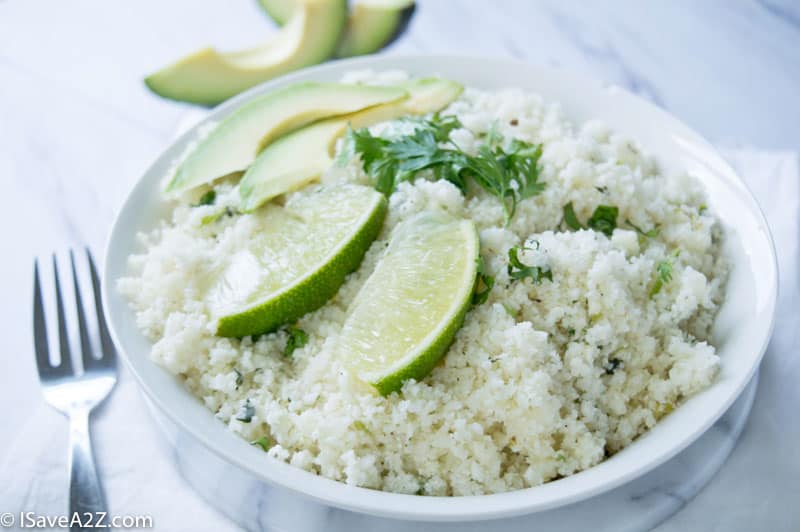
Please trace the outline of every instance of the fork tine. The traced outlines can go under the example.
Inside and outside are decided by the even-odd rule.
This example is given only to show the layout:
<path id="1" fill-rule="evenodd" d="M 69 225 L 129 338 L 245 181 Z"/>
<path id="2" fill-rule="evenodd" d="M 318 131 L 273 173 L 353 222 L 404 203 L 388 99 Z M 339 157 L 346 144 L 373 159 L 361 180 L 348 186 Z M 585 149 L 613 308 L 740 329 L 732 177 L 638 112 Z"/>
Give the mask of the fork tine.
<path id="1" fill-rule="evenodd" d="M 50 363 L 47 331 L 41 289 L 38 264 L 38 260 L 34 260 L 34 292 L 33 315 L 34 341 L 37 365 L 40 375 L 45 375 L 52 371 L 52 367 Z"/>
<path id="2" fill-rule="evenodd" d="M 93 366 L 96 361 L 93 356 L 93 351 L 87 328 L 86 318 L 75 263 L 73 251 L 70 249 L 69 254 L 77 311 L 81 351 L 84 370 L 86 370 Z"/>
<path id="3" fill-rule="evenodd" d="M 115 363 L 115 348 L 108 329 L 104 314 L 101 295 L 101 291 L 98 273 L 90 250 L 86 247 L 85 251 L 90 269 L 95 306 L 101 343 L 102 354 L 101 361 L 108 366 L 113 366 Z"/>
<path id="4" fill-rule="evenodd" d="M 71 353 L 64 309 L 62 294 L 60 284 L 56 255 L 54 253 L 52 257 L 57 305 L 60 355 L 59 374 L 72 374 L 72 368 Z"/>

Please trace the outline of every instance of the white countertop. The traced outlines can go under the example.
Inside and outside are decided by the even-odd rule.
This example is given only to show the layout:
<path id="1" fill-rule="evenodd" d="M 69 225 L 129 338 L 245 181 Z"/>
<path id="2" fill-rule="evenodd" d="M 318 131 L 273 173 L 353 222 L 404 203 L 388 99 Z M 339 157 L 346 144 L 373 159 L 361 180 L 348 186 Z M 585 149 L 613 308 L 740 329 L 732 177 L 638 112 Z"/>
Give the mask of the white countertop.
<path id="1" fill-rule="evenodd" d="M 274 30 L 253 1 L 185 0 L 124 2 L 104 0 L 0 0 L 0 181 L 6 201 L 0 217 L 6 251 L 0 272 L 0 322 L 5 330 L 4 355 L 0 360 L 0 393 L 4 422 L 0 427 L 0 457 L 4 458 L 17 430 L 41 402 L 33 361 L 30 324 L 31 258 L 73 245 L 89 244 L 99 255 L 115 212 L 132 184 L 166 144 L 190 107 L 153 96 L 141 82 L 144 75 L 184 53 L 207 43 L 230 49 L 251 44 Z M 613 2 L 577 4 L 556 1 L 421 0 L 406 34 L 384 53 L 454 53 L 517 57 L 540 63 L 555 64 L 618 84 L 659 104 L 715 142 L 764 149 L 800 150 L 800 51 L 800 7 L 790 0 L 761 0 L 757 2 Z M 752 417 L 732 458 L 706 489 L 680 513 L 659 528 L 660 532 L 679 530 L 796 530 L 800 529 L 800 451 L 800 416 L 784 405 L 797 385 L 784 377 L 798 368 L 797 361 L 777 363 L 767 354 Z M 798 197 L 777 197 L 767 214 L 773 224 L 785 223 L 778 211 L 797 207 Z M 782 348 L 796 347 L 797 324 L 778 320 Z M 797 247 L 783 251 L 782 276 L 796 278 Z M 764 441 L 760 434 L 782 426 L 787 441 Z"/>

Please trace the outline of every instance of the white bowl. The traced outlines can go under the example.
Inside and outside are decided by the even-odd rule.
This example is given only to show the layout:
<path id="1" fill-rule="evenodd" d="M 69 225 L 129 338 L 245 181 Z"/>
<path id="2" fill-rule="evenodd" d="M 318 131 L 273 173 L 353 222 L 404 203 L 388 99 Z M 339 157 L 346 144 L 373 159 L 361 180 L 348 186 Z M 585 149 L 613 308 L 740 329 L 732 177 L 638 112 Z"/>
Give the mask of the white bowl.
<path id="1" fill-rule="evenodd" d="M 160 199 L 159 182 L 171 163 L 197 134 L 196 126 L 166 149 L 133 188 L 116 220 L 108 243 L 103 280 L 103 297 L 115 343 L 157 412 L 194 444 L 223 463 L 237 466 L 252 478 L 289 497 L 310 498 L 321 504 L 379 516 L 416 520 L 445 521 L 489 519 L 535 512 L 581 500 L 625 483 L 659 465 L 689 445 L 728 409 L 756 370 L 772 330 L 777 292 L 777 264 L 773 245 L 763 214 L 744 184 L 708 141 L 662 110 L 617 87 L 555 69 L 509 60 L 444 56 L 383 56 L 339 61 L 297 72 L 254 88 L 215 109 L 206 120 L 218 120 L 254 96 L 297 81 L 310 80 L 335 81 L 348 71 L 367 68 L 377 70 L 401 69 L 415 76 L 441 75 L 471 86 L 488 89 L 520 87 L 538 92 L 547 100 L 560 102 L 567 116 L 575 122 L 596 118 L 639 141 L 667 169 L 686 169 L 706 186 L 709 206 L 726 227 L 726 251 L 733 262 L 725 300 L 714 327 L 714 340 L 722 360 L 721 373 L 713 386 L 686 402 L 626 449 L 588 470 L 537 487 L 493 495 L 443 498 L 404 495 L 348 486 L 270 458 L 229 431 L 172 376 L 149 360 L 150 343 L 137 331 L 134 315 L 115 288 L 115 281 L 127 272 L 127 257 L 137 249 L 135 233 L 153 228 L 168 210 Z M 200 459 L 191 468 L 206 467 Z"/>

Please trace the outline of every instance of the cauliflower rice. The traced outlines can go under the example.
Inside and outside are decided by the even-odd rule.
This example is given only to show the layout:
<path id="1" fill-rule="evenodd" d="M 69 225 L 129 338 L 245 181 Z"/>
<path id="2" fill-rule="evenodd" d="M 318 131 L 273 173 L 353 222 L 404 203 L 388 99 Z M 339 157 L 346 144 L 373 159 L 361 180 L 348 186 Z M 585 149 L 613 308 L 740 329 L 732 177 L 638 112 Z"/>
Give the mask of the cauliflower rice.
<path id="1" fill-rule="evenodd" d="M 589 468 L 630 444 L 688 397 L 712 384 L 721 363 L 709 341 L 711 327 L 723 294 L 726 269 L 721 253 L 722 228 L 705 207 L 703 187 L 689 175 L 664 175 L 636 143 L 593 121 L 577 127 L 565 119 L 559 107 L 519 88 L 492 92 L 469 89 L 442 114 L 456 114 L 464 126 L 452 136 L 465 151 L 474 151 L 491 127 L 506 136 L 543 144 L 540 180 L 546 183 L 545 192 L 521 202 L 508 228 L 499 201 L 475 188 L 465 197 L 450 182 L 421 180 L 402 183 L 392 196 L 384 228 L 362 263 L 328 304 L 302 318 L 297 325 L 309 334 L 309 343 L 285 358 L 286 331 L 240 340 L 216 337 L 197 285 L 198 274 L 249 242 L 256 227 L 249 215 L 224 216 L 215 223 L 200 225 L 203 218 L 238 202 L 238 191 L 230 181 L 216 185 L 217 205 L 190 208 L 186 198 L 175 206 L 172 218 L 152 233 L 141 235 L 143 253 L 130 257 L 130 276 L 117 282 L 136 313 L 139 328 L 153 341 L 152 360 L 179 378 L 231 430 L 250 442 L 266 436 L 268 455 L 317 474 L 354 485 L 403 493 L 445 496 L 484 494 L 530 487 Z M 480 233 L 482 260 L 497 281 L 486 303 L 472 308 L 444 359 L 423 382 L 407 381 L 400 392 L 384 398 L 361 385 L 345 371 L 330 349 L 344 321 L 346 309 L 379 260 L 393 226 L 421 210 L 438 208 L 473 219 Z M 562 222 L 562 206 L 571 201 L 580 220 L 586 220 L 599 203 L 619 207 L 619 226 L 610 237 L 592 230 L 570 231 Z M 519 257 L 526 263 L 551 267 L 552 282 L 513 281 L 507 273 L 508 248 L 535 240 L 540 244 Z M 322 180 L 370 183 L 357 161 L 327 171 Z M 672 280 L 651 296 L 657 265 L 676 250 L 681 250 L 674 263 Z M 392 82 L 400 74 L 371 75 L 351 74 L 348 81 Z M 644 238 L 623 222 L 627 219 L 638 227 L 660 229 L 657 238 Z M 249 424 L 236 419 L 246 404 L 254 413 Z M 372 130 L 392 134 L 392 124 L 381 124 Z"/>

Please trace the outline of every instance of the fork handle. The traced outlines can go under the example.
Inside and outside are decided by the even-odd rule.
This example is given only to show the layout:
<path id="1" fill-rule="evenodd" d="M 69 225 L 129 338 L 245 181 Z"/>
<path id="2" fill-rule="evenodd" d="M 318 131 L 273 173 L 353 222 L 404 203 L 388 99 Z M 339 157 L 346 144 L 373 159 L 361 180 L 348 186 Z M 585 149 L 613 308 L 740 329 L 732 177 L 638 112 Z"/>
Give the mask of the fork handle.
<path id="1" fill-rule="evenodd" d="M 96 523 L 100 516 L 99 512 L 106 512 L 105 502 L 93 455 L 89 430 L 89 410 L 78 410 L 70 413 L 70 480 L 69 513 L 71 520 L 77 511 L 80 515 L 80 521 L 84 523 Z M 71 530 L 83 530 L 83 527 L 72 527 Z M 91 512 L 91 516 L 85 514 Z"/>

